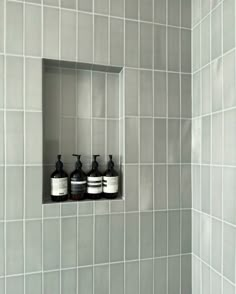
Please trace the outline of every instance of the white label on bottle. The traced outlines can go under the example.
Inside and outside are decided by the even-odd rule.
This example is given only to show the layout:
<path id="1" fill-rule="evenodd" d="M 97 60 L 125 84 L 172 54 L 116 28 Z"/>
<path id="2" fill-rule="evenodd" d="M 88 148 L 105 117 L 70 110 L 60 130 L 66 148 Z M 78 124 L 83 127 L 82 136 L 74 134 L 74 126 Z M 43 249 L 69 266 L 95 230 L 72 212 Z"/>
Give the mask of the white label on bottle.
<path id="1" fill-rule="evenodd" d="M 103 192 L 106 193 L 117 193 L 118 191 L 118 176 L 112 177 L 105 177 L 104 175 L 103 180 Z"/>
<path id="2" fill-rule="evenodd" d="M 88 177 L 87 180 L 87 193 L 92 194 L 98 194 L 102 193 L 102 177 Z"/>
<path id="3" fill-rule="evenodd" d="M 51 178 L 51 195 L 54 196 L 64 196 L 68 194 L 68 182 L 67 178 Z"/>

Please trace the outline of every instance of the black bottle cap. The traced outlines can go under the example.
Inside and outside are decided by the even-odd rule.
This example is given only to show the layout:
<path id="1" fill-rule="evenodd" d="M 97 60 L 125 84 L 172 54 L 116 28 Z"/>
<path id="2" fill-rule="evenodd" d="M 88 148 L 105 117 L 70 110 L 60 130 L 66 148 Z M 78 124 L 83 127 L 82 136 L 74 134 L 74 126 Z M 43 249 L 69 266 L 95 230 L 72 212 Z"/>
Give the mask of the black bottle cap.
<path id="1" fill-rule="evenodd" d="M 56 169 L 58 170 L 62 170 L 63 168 L 63 164 L 61 160 L 61 155 L 57 155 L 58 162 L 57 160 L 56 165 Z"/>
<path id="2" fill-rule="evenodd" d="M 109 155 L 109 159 L 110 159 L 108 163 L 108 169 L 113 169 L 114 165 L 114 163 L 112 159 L 112 155 Z"/>
<path id="3" fill-rule="evenodd" d="M 98 164 L 96 160 L 98 156 L 99 157 L 101 155 L 93 155 L 93 159 L 92 166 L 93 169 L 97 169 L 98 168 Z"/>
<path id="4" fill-rule="evenodd" d="M 81 169 L 82 167 L 82 162 L 80 160 L 81 155 L 75 154 L 73 154 L 71 155 L 77 157 L 77 162 L 75 164 L 75 168 L 77 169 Z"/>

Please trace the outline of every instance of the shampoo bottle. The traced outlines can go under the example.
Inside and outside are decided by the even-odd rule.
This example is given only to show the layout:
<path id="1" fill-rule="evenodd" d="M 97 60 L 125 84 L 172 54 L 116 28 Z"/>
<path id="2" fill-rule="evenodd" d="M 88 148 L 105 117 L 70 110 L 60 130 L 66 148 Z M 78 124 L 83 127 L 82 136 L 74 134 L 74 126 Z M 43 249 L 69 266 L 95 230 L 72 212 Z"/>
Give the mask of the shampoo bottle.
<path id="1" fill-rule="evenodd" d="M 87 179 L 87 192 L 88 198 L 92 199 L 93 200 L 100 199 L 102 195 L 102 176 L 98 169 L 98 164 L 96 160 L 96 158 L 100 155 L 93 155 L 92 169 L 91 170 L 88 174 Z"/>
<path id="2" fill-rule="evenodd" d="M 74 154 L 72 155 L 77 157 L 77 161 L 75 165 L 75 170 L 71 173 L 70 178 L 70 198 L 73 200 L 81 200 L 85 199 L 86 187 L 87 182 L 86 179 L 87 179 L 86 175 L 83 171 L 82 168 L 82 164 L 80 160 L 81 155 L 78 155 Z"/>
<path id="3" fill-rule="evenodd" d="M 108 164 L 108 168 L 105 172 L 103 178 L 103 196 L 108 199 L 113 199 L 117 197 L 118 195 L 118 182 L 119 182 L 118 178 L 118 174 L 114 169 L 114 163 L 112 160 L 112 155 L 109 155 L 110 160 L 109 160 Z"/>
<path id="4" fill-rule="evenodd" d="M 51 175 L 51 197 L 52 201 L 66 201 L 68 198 L 68 177 L 67 173 L 63 170 L 63 164 L 61 160 L 61 155 L 59 155 L 57 156 L 58 160 L 56 163 L 56 169 Z"/>

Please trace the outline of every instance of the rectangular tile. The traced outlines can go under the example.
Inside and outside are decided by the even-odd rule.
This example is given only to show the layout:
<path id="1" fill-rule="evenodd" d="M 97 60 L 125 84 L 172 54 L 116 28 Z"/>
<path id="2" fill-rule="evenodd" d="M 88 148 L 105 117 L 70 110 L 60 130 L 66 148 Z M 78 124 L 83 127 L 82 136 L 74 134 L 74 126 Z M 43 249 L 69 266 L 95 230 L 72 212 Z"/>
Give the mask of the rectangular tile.
<path id="1" fill-rule="evenodd" d="M 157 163 L 164 163 L 167 161 L 166 146 L 166 119 L 155 119 L 154 122 L 154 162 Z"/>
<path id="2" fill-rule="evenodd" d="M 180 75 L 178 74 L 169 73 L 168 76 L 168 117 L 176 117 L 174 118 L 180 117 Z"/>
<path id="3" fill-rule="evenodd" d="M 94 62 L 100 64 L 108 64 L 108 19 L 107 17 L 99 16 L 95 16 L 94 21 L 95 32 L 94 33 Z"/>
<path id="4" fill-rule="evenodd" d="M 221 262 L 222 243 L 222 224 L 220 221 L 213 219 L 212 218 L 211 229 L 212 234 L 211 247 L 211 264 L 213 268 L 219 272 L 221 271 L 222 261 Z"/>
<path id="5" fill-rule="evenodd" d="M 124 21 L 119 19 L 111 18 L 110 21 L 110 64 L 115 65 L 120 65 L 122 66 L 124 62 Z"/>
<path id="6" fill-rule="evenodd" d="M 25 293 L 28 294 L 32 293 L 33 291 L 36 294 L 41 294 L 42 290 L 42 275 L 40 272 L 39 274 L 35 274 L 27 275 L 25 278 Z"/>
<path id="7" fill-rule="evenodd" d="M 192 289 L 192 284 L 191 280 L 192 276 L 192 268 L 191 259 L 191 255 L 186 255 L 181 257 L 181 292 L 182 294 L 186 294 L 191 293 Z"/>
<path id="8" fill-rule="evenodd" d="M 77 271 L 76 269 L 73 269 L 69 270 L 65 270 L 61 272 L 61 292 L 64 293 L 68 293 L 68 292 L 72 294 L 76 294 L 77 292 Z"/>
<path id="9" fill-rule="evenodd" d="M 100 160 L 98 157 L 98 161 L 104 159 L 105 157 L 105 122 L 104 120 L 94 119 L 92 122 L 92 154 L 100 154 Z"/>
<path id="10" fill-rule="evenodd" d="M 91 265 L 93 262 L 93 217 L 91 216 L 88 216 L 84 217 L 80 217 L 78 220 L 78 264 L 79 266 L 86 265 Z"/>
<path id="11" fill-rule="evenodd" d="M 139 74 L 137 70 L 130 69 L 126 69 L 128 70 L 125 70 L 125 86 L 124 84 L 125 90 L 125 101 L 124 99 L 125 107 L 125 114 L 128 115 L 138 115 L 138 88 L 139 78 Z"/>
<path id="12" fill-rule="evenodd" d="M 167 82 L 167 74 L 162 72 L 155 72 L 154 75 L 154 115 L 160 117 L 166 117 L 167 115 L 167 86 L 166 88 Z"/>
<path id="13" fill-rule="evenodd" d="M 109 216 L 107 215 L 99 215 L 101 216 L 96 216 L 95 221 L 95 263 L 107 263 L 109 260 Z"/>
<path id="14" fill-rule="evenodd" d="M 168 70 L 171 71 L 179 72 L 180 70 L 180 41 L 180 28 L 168 27 Z"/>
<path id="15" fill-rule="evenodd" d="M 76 217 L 72 217 L 70 218 L 65 218 L 61 220 L 61 265 L 64 269 L 65 268 L 73 267 L 77 265 L 77 245 L 76 241 L 77 235 L 77 226 L 76 221 L 77 221 Z"/>
<path id="16" fill-rule="evenodd" d="M 235 47 L 235 16 L 236 18 L 235 11 L 235 1 L 229 0 L 228 0 L 223 3 L 223 37 L 224 35 L 223 44 L 223 51 L 226 52 L 234 47 Z"/>
<path id="17" fill-rule="evenodd" d="M 43 290 L 45 294 L 49 294 L 53 292 L 53 293 L 58 294 L 60 293 L 60 275 L 59 271 L 55 271 L 53 272 L 48 272 L 44 273 L 44 288 Z"/>
<path id="18" fill-rule="evenodd" d="M 61 15 L 61 45 L 60 43 L 61 49 L 61 57 L 62 59 L 71 60 L 75 60 L 76 58 L 76 14 L 74 11 L 70 11 L 62 10 Z M 68 0 L 64 3 L 67 3 L 67 6 L 69 1 Z M 60 4 L 63 5 L 63 2 Z"/>
<path id="19" fill-rule="evenodd" d="M 78 0 L 78 9 L 84 11 L 89 11 L 91 12 L 93 8 L 93 1 L 91 0 Z"/>
<path id="20" fill-rule="evenodd" d="M 106 75 L 105 73 L 97 72 L 93 72 L 92 75 L 92 116 L 95 117 L 99 117 L 104 118 L 105 116 L 105 94 L 106 88 L 105 90 L 106 80 Z"/>
<path id="21" fill-rule="evenodd" d="M 192 98 L 191 100 L 192 85 L 191 76 L 189 75 L 184 75 L 181 75 L 181 116 L 184 118 L 190 118 L 192 115 Z"/>
<path id="22" fill-rule="evenodd" d="M 6 2 L 6 49 L 8 53 L 17 54 L 22 54 L 23 52 L 23 4 L 21 3 L 8 2 L 7 4 Z"/>
<path id="23" fill-rule="evenodd" d="M 223 204 L 222 202 L 223 208 L 223 219 L 226 221 L 235 225 L 236 223 L 236 217 L 235 213 L 236 205 L 236 200 L 234 196 L 234 193 L 236 186 L 234 179 L 236 172 L 234 168 L 227 167 L 229 168 L 223 168 Z"/>
<path id="24" fill-rule="evenodd" d="M 155 212 L 155 257 L 166 256 L 167 256 L 167 213 L 168 212 L 162 211 L 158 212 Z"/>
<path id="25" fill-rule="evenodd" d="M 125 195 L 128 195 L 125 201 L 125 211 L 138 211 L 139 205 L 139 180 L 138 178 L 139 174 L 139 170 L 138 165 L 130 165 L 125 166 L 125 184 L 124 182 L 125 188 Z"/>
<path id="26" fill-rule="evenodd" d="M 116 16 L 123 17 L 124 15 L 124 4 L 125 4 L 123 0 L 111 0 L 110 3 L 110 13 L 112 16 Z"/>
<path id="27" fill-rule="evenodd" d="M 154 208 L 155 210 L 166 209 L 167 207 L 167 167 L 164 165 L 156 165 L 154 169 Z"/>
<path id="28" fill-rule="evenodd" d="M 138 0 L 127 0 L 125 3 L 125 17 L 127 18 L 134 19 L 138 19 Z"/>
<path id="29" fill-rule="evenodd" d="M 139 246 L 139 241 L 138 243 L 139 237 L 139 228 L 138 217 L 138 213 L 132 213 L 126 215 L 126 228 L 125 233 L 126 231 L 125 240 L 125 254 L 126 254 L 125 258 L 128 260 L 133 260 L 138 258 Z"/>
<path id="30" fill-rule="evenodd" d="M 191 127 L 191 120 L 181 120 L 181 161 L 184 163 L 191 163 L 191 144 L 192 140 Z"/>
<path id="31" fill-rule="evenodd" d="M 176 163 L 180 162 L 180 120 L 174 119 L 168 121 L 168 162 L 171 163 Z"/>
<path id="32" fill-rule="evenodd" d="M 153 261 L 151 260 L 143 260 L 145 261 L 141 261 L 140 268 L 140 274 L 142 278 L 140 282 L 140 294 L 144 294 L 144 293 L 148 294 L 152 294 L 153 292 Z"/>
<path id="33" fill-rule="evenodd" d="M 153 66 L 153 25 L 145 23 L 141 23 L 140 28 L 140 67 L 143 68 L 150 68 L 150 70 Z"/>
<path id="34" fill-rule="evenodd" d="M 54 58 L 58 59 L 59 55 L 59 10 L 47 7 L 44 7 L 44 9 L 43 13 L 44 17 L 43 24 L 44 24 L 43 31 L 43 42 L 44 46 L 43 51 L 43 56 L 47 57 L 48 58 Z"/>
<path id="35" fill-rule="evenodd" d="M 179 271 L 180 263 L 180 257 L 176 256 L 178 257 L 170 257 L 168 260 L 168 293 L 171 294 L 180 294 L 180 275 Z"/>
<path id="36" fill-rule="evenodd" d="M 181 173 L 180 166 L 178 166 L 172 165 L 168 167 L 168 208 L 171 209 L 175 209 L 180 208 L 180 177 Z"/>
<path id="37" fill-rule="evenodd" d="M 22 274 L 21 276 L 17 276 L 9 277 L 6 278 L 6 293 L 8 294 L 12 294 L 16 293 L 23 294 L 24 292 L 24 279 Z"/>
<path id="38" fill-rule="evenodd" d="M 236 240 L 235 236 L 236 232 L 235 233 L 235 228 L 224 223 L 223 228 L 223 275 L 233 283 L 235 283 L 235 253 Z"/>
<path id="39" fill-rule="evenodd" d="M 235 146 L 236 136 L 235 132 L 234 131 L 234 127 L 236 124 L 235 109 L 225 112 L 224 117 L 224 152 L 223 156 L 224 160 L 224 163 L 230 165 L 235 165 L 236 161 L 236 152 L 234 147 L 232 146 Z"/>
<path id="40" fill-rule="evenodd" d="M 138 22 L 135 22 L 126 20 L 125 25 L 125 65 L 128 66 L 134 67 L 138 67 Z M 128 3 L 126 0 L 126 4 Z M 135 1 L 137 0 L 133 0 Z"/>
<path id="41" fill-rule="evenodd" d="M 140 243 L 141 241 L 140 248 L 140 256 L 142 259 L 145 258 L 149 258 L 153 257 L 153 213 L 151 212 L 142 212 L 140 216 L 141 217 L 140 222 Z"/>
<path id="42" fill-rule="evenodd" d="M 189 30 L 181 29 L 181 71 L 186 73 L 190 73 L 191 71 L 191 33 Z M 186 0 L 184 1 L 187 2 Z"/>
<path id="43" fill-rule="evenodd" d="M 41 7 L 34 5 L 26 5 L 25 8 L 25 51 L 26 55 L 35 56 L 41 56 L 41 48 L 42 18 L 42 11 Z"/>
<path id="44" fill-rule="evenodd" d="M 167 260 L 166 258 L 162 258 L 160 259 L 156 259 L 154 262 L 154 293 L 156 294 L 160 292 L 163 293 L 167 293 Z"/>
<path id="45" fill-rule="evenodd" d="M 94 12 L 97 13 L 104 14 L 108 14 L 109 4 L 108 0 L 99 0 L 95 2 L 94 3 Z"/>
<path id="46" fill-rule="evenodd" d="M 144 71 L 140 71 L 140 115 L 143 116 L 153 116 L 153 74 L 151 71 L 143 70 Z"/>
<path id="47" fill-rule="evenodd" d="M 178 211 L 169 211 L 168 214 L 168 255 L 180 254 L 180 212 Z"/>
<path id="48" fill-rule="evenodd" d="M 124 259 L 124 215 L 122 214 L 112 214 L 110 218 L 110 259 L 112 262 L 119 261 L 123 261 Z"/>
<path id="49" fill-rule="evenodd" d="M 3 56 L 4 55 L 0 56 L 0 107 L 3 108 L 4 106 L 4 86 L 5 76 L 4 72 L 5 66 L 5 61 Z"/>
<path id="50" fill-rule="evenodd" d="M 235 77 L 235 51 L 232 52 L 223 57 L 223 93 L 224 107 L 226 108 L 233 107 L 236 105 L 235 92 L 236 94 Z"/>
<path id="51" fill-rule="evenodd" d="M 152 163 L 153 161 L 153 119 L 151 118 L 141 118 L 140 121 L 140 162 L 143 163 Z"/>
<path id="52" fill-rule="evenodd" d="M 192 249 L 191 242 L 191 210 L 183 210 L 185 211 L 181 211 L 181 253 L 191 253 L 191 247 Z"/>
<path id="53" fill-rule="evenodd" d="M 140 19 L 146 21 L 152 21 L 153 19 L 153 4 L 154 4 L 152 0 L 145 0 L 140 2 Z"/>
<path id="54" fill-rule="evenodd" d="M 160 70 L 165 70 L 167 65 L 166 63 L 167 53 L 166 46 L 167 34 L 166 27 L 164 26 L 158 25 L 154 25 L 154 68 Z"/>
<path id="55" fill-rule="evenodd" d="M 119 263 L 121 264 L 112 264 L 110 270 L 111 279 L 110 283 L 110 294 L 123 294 L 124 292 L 124 263 Z"/>
<path id="56" fill-rule="evenodd" d="M 4 48 L 4 1 L 1 1 L 0 4 L 0 20 L 1 18 L 0 25 L 0 52 L 3 52 Z"/>
<path id="57" fill-rule="evenodd" d="M 94 284 L 95 294 L 108 294 L 109 292 L 109 285 L 108 281 L 109 277 L 109 269 L 108 265 L 101 265 L 103 266 L 99 266 L 95 267 L 94 276 Z"/>
<path id="58" fill-rule="evenodd" d="M 207 263 L 211 262 L 210 261 L 210 229 L 211 231 L 210 217 L 207 215 L 203 214 L 200 216 L 201 228 L 201 240 L 200 238 L 201 253 L 202 259 Z"/>
<path id="59" fill-rule="evenodd" d="M 78 278 L 80 282 L 78 284 L 78 289 L 79 293 L 84 294 L 92 294 L 93 292 L 93 268 L 91 267 L 85 267 L 83 268 L 79 268 L 78 271 Z"/>
<path id="60" fill-rule="evenodd" d="M 180 24 L 180 6 L 181 8 L 180 0 L 169 0 L 168 7 L 168 24 L 170 25 L 179 26 Z"/>
<path id="61" fill-rule="evenodd" d="M 210 16 L 208 15 L 203 21 L 201 24 L 201 66 L 203 66 L 209 63 L 210 59 Z"/>
<path id="62" fill-rule="evenodd" d="M 125 121 L 126 126 L 125 143 L 125 153 L 126 151 L 125 157 L 125 161 L 128 163 L 137 163 L 138 161 L 138 119 L 136 118 L 127 118 Z"/>
<path id="63" fill-rule="evenodd" d="M 150 210 L 154 209 L 153 208 L 153 167 L 150 165 L 142 165 L 140 168 L 140 207 L 141 211 Z M 145 195 L 145 197 L 142 197 L 142 195 Z"/>
<path id="64" fill-rule="evenodd" d="M 61 7 L 64 8 L 72 9 L 76 9 L 76 2 L 78 1 L 74 0 L 68 0 L 70 1 L 66 0 L 61 0 Z"/>
<path id="65" fill-rule="evenodd" d="M 211 53 L 211 58 L 214 59 L 220 56 L 221 55 L 222 47 L 222 24 L 222 5 L 220 5 L 212 12 L 211 23 L 211 34 L 212 38 Z"/>

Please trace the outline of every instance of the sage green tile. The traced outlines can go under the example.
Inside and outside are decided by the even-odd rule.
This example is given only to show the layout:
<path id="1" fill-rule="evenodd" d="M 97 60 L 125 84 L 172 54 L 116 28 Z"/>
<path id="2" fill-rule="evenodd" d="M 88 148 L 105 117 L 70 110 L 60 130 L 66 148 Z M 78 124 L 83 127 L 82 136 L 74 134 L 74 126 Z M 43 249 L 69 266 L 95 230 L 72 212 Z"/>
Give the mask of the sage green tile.
<path id="1" fill-rule="evenodd" d="M 225 0 L 223 4 L 223 51 L 226 52 L 231 49 L 235 47 L 235 16 L 236 18 L 235 11 L 235 1 L 231 0 Z"/>
<path id="2" fill-rule="evenodd" d="M 109 266 L 107 265 L 101 265 L 103 266 L 99 266 L 95 267 L 94 274 L 94 284 L 95 294 L 108 294 L 109 292 Z"/>
<path id="3" fill-rule="evenodd" d="M 126 260 L 134 260 L 138 258 L 139 248 L 139 241 L 138 243 L 139 237 L 139 223 L 138 218 L 139 220 L 138 213 L 130 213 L 126 215 L 126 220 L 125 239 L 125 256 Z"/>
<path id="4" fill-rule="evenodd" d="M 113 294 L 120 294 L 124 293 L 124 263 L 120 263 L 118 264 L 112 264 L 110 268 L 110 274 L 111 278 L 110 285 L 110 293 Z"/>
<path id="5" fill-rule="evenodd" d="M 151 212 L 141 212 L 140 219 L 140 243 L 141 241 L 140 248 L 140 255 L 141 259 L 154 257 L 153 256 L 153 213 Z"/>
<path id="6" fill-rule="evenodd" d="M 154 260 L 154 292 L 155 294 L 162 293 L 167 293 L 167 258 L 159 258 Z"/>
<path id="7" fill-rule="evenodd" d="M 79 279 L 78 288 L 78 292 L 82 294 L 92 294 L 93 292 L 93 268 L 91 267 L 86 267 L 82 268 L 79 268 L 78 271 L 78 281 Z"/>
<path id="8" fill-rule="evenodd" d="M 36 273 L 38 274 L 34 274 L 26 275 L 25 280 L 25 293 L 28 294 L 33 293 L 37 294 L 41 294 L 42 292 L 42 274 L 40 273 Z"/>
<path id="9" fill-rule="evenodd" d="M 91 216 L 86 216 L 84 217 L 79 217 L 78 220 L 78 250 L 77 248 L 78 256 L 78 264 L 79 266 L 86 265 L 91 265 L 93 262 L 93 217 Z"/>
<path id="10" fill-rule="evenodd" d="M 125 265 L 125 288 L 127 293 L 134 294 L 139 293 L 139 262 L 135 261 L 136 262 L 126 262 Z"/>
<path id="11" fill-rule="evenodd" d="M 52 272 L 48 272 L 44 273 L 44 288 L 43 290 L 45 294 L 56 293 L 54 294 L 59 294 L 60 292 L 60 273 L 59 271 L 56 271 Z"/>
<path id="12" fill-rule="evenodd" d="M 64 294 L 68 293 L 75 294 L 77 293 L 77 271 L 76 269 L 73 269 L 69 270 L 63 270 L 61 273 L 61 293 Z"/>
<path id="13" fill-rule="evenodd" d="M 140 274 L 142 278 L 140 282 L 140 293 L 143 294 L 152 294 L 153 292 L 153 261 L 151 260 L 142 260 L 140 266 Z"/>
<path id="14" fill-rule="evenodd" d="M 109 260 L 109 216 L 107 215 L 96 215 L 95 222 L 95 263 L 107 263 Z"/>
<path id="15" fill-rule="evenodd" d="M 119 261 L 123 261 L 124 259 L 124 215 L 122 214 L 112 214 L 110 217 L 110 260 L 113 262 Z"/>

